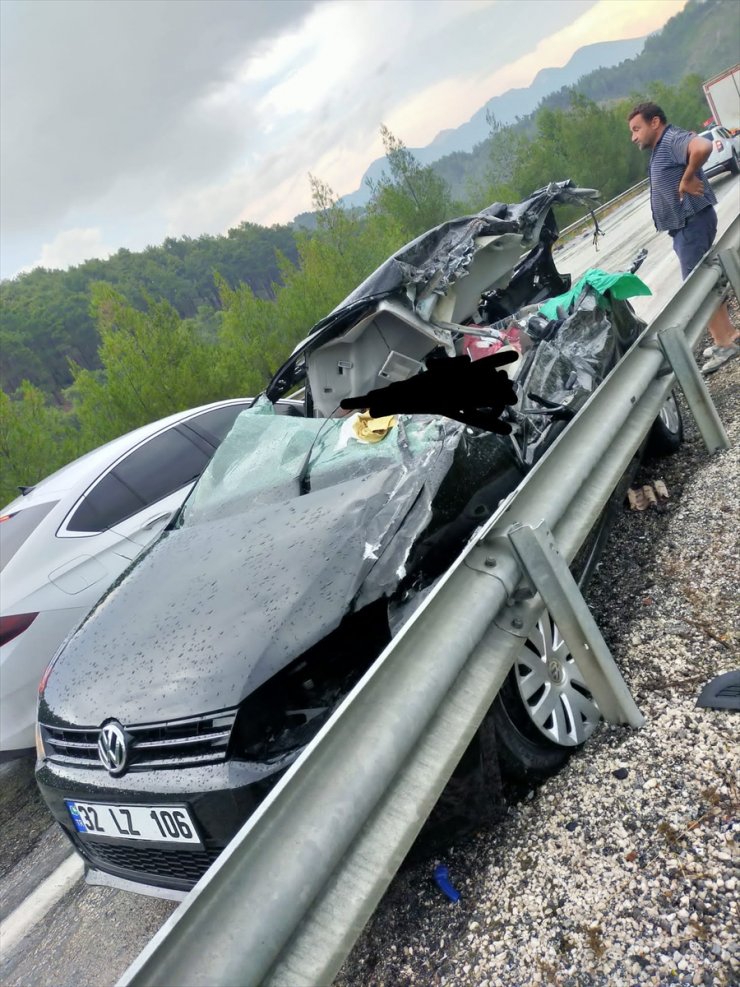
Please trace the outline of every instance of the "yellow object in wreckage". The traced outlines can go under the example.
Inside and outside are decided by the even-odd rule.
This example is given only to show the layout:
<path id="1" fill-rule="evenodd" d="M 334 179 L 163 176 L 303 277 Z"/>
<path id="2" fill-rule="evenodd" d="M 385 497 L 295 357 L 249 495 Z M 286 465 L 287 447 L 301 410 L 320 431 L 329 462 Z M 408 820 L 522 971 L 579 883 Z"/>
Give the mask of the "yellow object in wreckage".
<path id="1" fill-rule="evenodd" d="M 384 439 L 389 432 L 397 423 L 397 417 L 392 415 L 376 418 L 372 418 L 368 412 L 363 412 L 358 414 L 353 424 L 353 430 L 356 437 L 360 442 L 376 443 Z"/>

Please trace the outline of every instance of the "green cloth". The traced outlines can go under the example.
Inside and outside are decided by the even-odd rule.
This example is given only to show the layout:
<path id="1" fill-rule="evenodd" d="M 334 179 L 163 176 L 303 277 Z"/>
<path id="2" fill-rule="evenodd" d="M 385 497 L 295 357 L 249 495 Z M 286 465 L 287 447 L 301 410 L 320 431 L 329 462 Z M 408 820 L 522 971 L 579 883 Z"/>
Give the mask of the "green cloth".
<path id="1" fill-rule="evenodd" d="M 603 297 L 608 290 L 615 299 L 624 299 L 635 296 L 653 294 L 648 286 L 635 274 L 628 272 L 623 272 L 610 274 L 600 269 L 589 269 L 577 283 L 568 292 L 548 300 L 539 308 L 539 312 L 549 319 L 558 319 L 558 309 L 562 309 L 567 312 L 572 301 L 578 298 L 586 284 L 590 286 L 599 294 L 599 302 L 602 307 L 608 308 L 608 303 Z"/>

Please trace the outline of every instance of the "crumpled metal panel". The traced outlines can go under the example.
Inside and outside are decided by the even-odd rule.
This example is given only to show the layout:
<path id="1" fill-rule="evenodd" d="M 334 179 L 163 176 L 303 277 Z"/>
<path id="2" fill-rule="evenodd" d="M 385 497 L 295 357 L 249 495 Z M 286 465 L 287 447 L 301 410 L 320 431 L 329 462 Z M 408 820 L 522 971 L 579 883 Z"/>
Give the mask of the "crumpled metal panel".
<path id="1" fill-rule="evenodd" d="M 263 396 L 249 409 L 241 414 L 207 467 L 183 510 L 181 525 L 188 526 L 242 512 L 260 504 L 276 505 L 284 500 L 351 480 L 360 480 L 383 469 L 397 473 L 399 486 L 406 474 L 418 474 L 433 470 L 433 464 L 441 455 L 446 462 L 445 473 L 451 464 L 450 443 L 456 445 L 463 426 L 449 420 L 425 415 L 399 416 L 397 424 L 381 442 L 368 444 L 358 441 L 353 430 L 356 415 L 339 418 L 307 418 L 283 416 L 276 413 L 273 404 Z"/>
<path id="2" fill-rule="evenodd" d="M 476 215 L 459 218 L 442 224 L 413 241 L 388 260 L 350 294 L 333 312 L 338 312 L 369 296 L 407 290 L 410 285 L 428 288 L 438 294 L 444 294 L 455 280 L 465 275 L 475 252 L 475 240 L 480 237 L 519 231 L 517 221 L 497 218 L 495 212 L 507 209 L 498 203 Z"/>
<path id="3" fill-rule="evenodd" d="M 521 246 L 525 249 L 537 241 L 552 205 L 591 202 L 598 196 L 594 190 L 577 188 L 572 181 L 554 182 L 535 192 L 523 202 L 510 205 L 494 203 L 477 214 L 448 221 L 425 233 L 402 248 L 368 277 L 327 316 L 314 326 L 309 334 L 275 375 L 265 391 L 273 401 L 305 377 L 305 355 L 344 332 L 361 318 L 362 314 L 379 300 L 392 295 L 426 319 L 430 318 L 434 307 L 422 302 L 444 296 L 454 284 L 467 275 L 476 250 L 476 241 L 482 237 L 514 233 L 522 236 Z M 520 256 L 518 251 L 501 272 L 502 277 L 509 276 Z"/>
<path id="4" fill-rule="evenodd" d="M 44 722 L 98 723 L 112 715 L 127 723 L 159 721 L 232 706 L 337 627 L 346 614 L 392 591 L 400 580 L 406 558 L 419 533 L 429 524 L 433 498 L 452 465 L 464 425 L 430 416 L 402 416 L 382 441 L 368 445 L 352 437 L 353 416 L 343 419 L 299 419 L 276 414 L 272 405 L 264 400 L 240 415 L 187 504 L 179 527 L 165 533 L 95 607 L 67 645 L 46 688 Z M 105 669 L 107 693 L 115 698 L 114 708 L 101 708 L 99 678 Z M 299 478 L 308 454 L 308 492 L 301 495 Z"/>
<path id="5" fill-rule="evenodd" d="M 575 311 L 563 322 L 552 339 L 537 343 L 532 362 L 522 383 L 521 411 L 540 409 L 541 405 L 528 395 L 534 394 L 556 404 L 570 404 L 575 397 L 591 393 L 601 382 L 615 360 L 616 342 L 609 313 L 600 306 L 597 295 L 591 288 L 586 288 L 579 299 Z M 521 432 L 517 437 L 523 447 L 534 442 L 542 425 L 542 418 L 525 418 L 520 421 Z"/>
<path id="6" fill-rule="evenodd" d="M 428 429 L 437 429 L 438 449 L 434 456 L 428 456 L 425 463 L 412 467 L 399 481 L 398 487 L 391 497 L 388 514 L 382 521 L 382 553 L 377 564 L 368 575 L 355 603 L 355 609 L 359 609 L 383 595 L 390 597 L 406 574 L 406 561 L 419 536 L 428 527 L 432 517 L 433 501 L 443 481 L 451 469 L 464 432 L 464 425 L 445 418 L 429 419 Z M 420 467 L 423 472 L 423 484 L 412 472 Z M 417 423 L 419 415 L 409 421 Z M 404 429 L 403 417 L 398 425 Z M 396 514 L 397 522 L 392 519 L 392 512 Z"/>
<path id="7" fill-rule="evenodd" d="M 562 322 L 552 338 L 537 344 L 526 384 L 526 389 L 533 390 L 545 397 L 550 397 L 565 386 L 566 381 L 574 370 L 578 375 L 581 386 L 593 389 L 592 379 L 601 379 L 614 353 L 615 344 L 611 336 L 611 323 L 608 313 L 598 305 L 596 296 L 587 289 L 582 296 L 575 311 Z M 554 373 L 550 365 L 559 360 L 560 372 Z"/>
<path id="8" fill-rule="evenodd" d="M 466 274 L 476 249 L 476 240 L 481 237 L 513 233 L 523 234 L 525 244 L 531 244 L 536 239 L 547 212 L 553 203 L 570 204 L 592 200 L 596 194 L 593 190 L 576 188 L 570 180 L 551 184 L 535 192 L 524 202 L 511 205 L 494 203 L 476 214 L 458 218 L 439 225 L 405 246 L 382 265 L 337 306 L 326 320 L 363 299 L 398 291 L 412 285 L 443 295 L 451 284 Z"/>

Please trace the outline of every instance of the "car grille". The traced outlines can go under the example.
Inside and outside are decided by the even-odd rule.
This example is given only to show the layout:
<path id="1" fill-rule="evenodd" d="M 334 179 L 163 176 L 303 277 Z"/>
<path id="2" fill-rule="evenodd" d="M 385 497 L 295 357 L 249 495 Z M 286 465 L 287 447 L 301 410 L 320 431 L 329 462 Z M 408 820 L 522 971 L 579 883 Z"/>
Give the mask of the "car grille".
<path id="1" fill-rule="evenodd" d="M 230 709 L 184 719 L 124 727 L 129 742 L 128 771 L 191 766 L 225 760 L 231 731 L 237 710 Z M 52 762 L 105 770 L 98 756 L 98 743 L 100 728 L 53 727 L 40 723 L 46 755 Z"/>
<path id="2" fill-rule="evenodd" d="M 121 845 L 102 843 L 91 840 L 77 840 L 77 844 L 93 866 L 108 872 L 113 872 L 119 876 L 140 881 L 148 877 L 153 883 L 164 883 L 188 888 L 195 884 L 220 854 L 220 849 L 195 850 L 182 848 L 172 849 L 141 847 L 131 844 Z"/>

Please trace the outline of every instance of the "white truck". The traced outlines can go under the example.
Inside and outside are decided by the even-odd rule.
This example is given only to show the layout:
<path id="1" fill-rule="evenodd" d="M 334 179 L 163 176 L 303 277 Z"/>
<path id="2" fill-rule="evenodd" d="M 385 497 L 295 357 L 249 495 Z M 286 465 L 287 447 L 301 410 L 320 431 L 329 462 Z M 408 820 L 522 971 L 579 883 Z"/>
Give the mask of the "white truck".
<path id="1" fill-rule="evenodd" d="M 731 131 L 740 129 L 740 63 L 703 83 L 703 89 L 709 106 L 716 125 Z"/>

